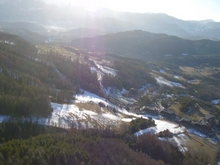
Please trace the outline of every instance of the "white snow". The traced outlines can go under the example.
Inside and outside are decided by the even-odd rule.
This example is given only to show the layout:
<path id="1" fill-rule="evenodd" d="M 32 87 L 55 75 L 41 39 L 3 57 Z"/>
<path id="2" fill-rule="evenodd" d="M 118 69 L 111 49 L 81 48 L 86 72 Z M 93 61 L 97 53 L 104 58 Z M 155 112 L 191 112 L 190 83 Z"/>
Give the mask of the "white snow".
<path id="1" fill-rule="evenodd" d="M 139 92 L 141 91 L 148 90 L 146 89 L 152 86 L 153 85 L 149 84 L 147 84 L 145 85 L 137 91 Z"/>
<path id="2" fill-rule="evenodd" d="M 0 115 L 0 123 L 4 121 L 6 121 L 11 117 L 7 116 L 4 116 Z"/>
<path id="3" fill-rule="evenodd" d="M 128 93 L 128 91 L 127 90 L 123 88 L 120 92 L 117 92 L 117 93 L 122 95 L 123 94 Z"/>
<path id="4" fill-rule="evenodd" d="M 185 88 L 182 84 L 175 82 L 170 81 L 172 85 L 176 87 Z"/>
<path id="5" fill-rule="evenodd" d="M 164 69 L 160 69 L 160 73 L 166 73 L 166 71 Z"/>
<path id="6" fill-rule="evenodd" d="M 198 80 L 187 80 L 188 83 L 194 83 Z"/>
<path id="7" fill-rule="evenodd" d="M 102 114 L 102 116 L 105 116 L 103 117 L 108 118 L 113 120 L 117 120 L 120 119 L 116 116 L 112 114 L 106 113 L 107 114 Z"/>
<path id="8" fill-rule="evenodd" d="M 160 77 L 157 77 L 155 78 L 158 84 L 163 85 L 169 86 L 172 87 L 176 87 L 185 88 L 182 84 L 175 82 L 166 80 L 165 78 L 158 76 Z"/>
<path id="9" fill-rule="evenodd" d="M 167 122 L 169 121 L 158 120 L 154 119 L 155 121 L 156 126 L 155 127 L 151 127 L 137 132 L 134 134 L 137 136 L 144 135 L 142 134 L 149 133 L 156 134 L 167 129 L 171 132 L 175 134 L 176 134 L 184 132 L 185 127 L 184 129 L 184 127 L 179 127 L 179 125 L 173 123 Z"/>
<path id="10" fill-rule="evenodd" d="M 103 66 L 99 64 L 95 61 L 94 62 L 98 69 L 99 69 L 103 72 L 102 73 L 108 74 L 112 76 L 116 76 L 117 69 L 116 71 L 115 69 L 105 66 Z"/>
<path id="11" fill-rule="evenodd" d="M 97 72 L 97 69 L 94 67 L 90 67 L 90 70 L 93 72 Z"/>
<path id="12" fill-rule="evenodd" d="M 104 103 L 105 105 L 109 105 L 109 102 L 105 101 L 107 100 L 97 95 L 84 90 L 84 94 L 78 94 L 75 96 L 76 100 L 76 103 L 84 103 L 92 101 L 93 102 L 97 104 L 100 102 Z"/>
<path id="13" fill-rule="evenodd" d="M 51 105 L 53 109 L 53 111 L 50 117 L 46 118 L 40 118 L 39 121 L 40 124 L 49 125 L 55 125 L 59 127 L 68 128 L 72 126 L 79 127 L 80 125 L 86 127 L 94 127 L 94 123 L 96 124 L 98 123 L 105 126 L 112 124 L 116 124 L 120 122 L 120 117 L 118 117 L 112 114 L 108 113 L 99 114 L 93 111 L 89 110 L 84 110 L 86 109 L 80 110 L 76 105 L 72 104 L 63 104 L 51 103 Z"/>
<path id="14" fill-rule="evenodd" d="M 97 124 L 102 126 L 117 125 L 122 122 L 130 122 L 138 118 L 148 119 L 150 116 L 155 122 L 156 126 L 143 130 L 139 131 L 135 133 L 136 136 L 140 136 L 146 133 L 150 133 L 154 134 L 158 133 L 167 129 L 171 132 L 174 133 L 177 138 L 174 138 L 175 142 L 180 146 L 180 142 L 183 143 L 186 138 L 182 133 L 187 129 L 184 127 L 180 127 L 178 124 L 163 120 L 159 120 L 158 116 L 144 115 L 139 115 L 128 111 L 115 105 L 110 103 L 104 99 L 94 94 L 84 90 L 84 94 L 77 94 L 75 103 L 83 103 L 90 102 L 97 103 L 101 102 L 115 109 L 119 113 L 114 114 L 110 111 L 101 110 L 103 111 L 98 113 L 88 109 L 80 109 L 74 104 L 63 104 L 51 103 L 53 110 L 52 114 L 47 118 L 39 118 L 38 123 L 45 125 L 51 125 L 65 128 L 69 128 L 73 126 L 79 128 L 77 127 L 91 128 L 97 126 Z M 206 139 L 206 136 L 192 129 L 188 129 L 189 132 Z M 7 116 L 0 116 L 0 122 L 9 118 L 11 118 Z M 125 118 L 120 114 L 124 114 L 130 116 L 129 118 Z M 182 148 L 185 150 L 187 149 Z"/>
<path id="15" fill-rule="evenodd" d="M 101 71 L 107 74 L 110 74 L 112 76 L 116 76 L 117 69 L 116 71 L 115 69 L 108 67 L 104 66 L 99 69 L 103 70 Z"/>
<path id="16" fill-rule="evenodd" d="M 188 148 L 184 147 L 184 143 L 189 139 L 186 135 L 182 134 L 185 130 L 185 127 L 181 127 L 177 124 L 166 121 L 155 119 L 154 118 L 156 126 L 155 127 L 151 127 L 137 132 L 135 134 L 136 136 L 140 136 L 147 133 L 156 134 L 167 129 L 175 135 L 171 138 L 158 138 L 161 140 L 168 141 L 175 144 L 179 147 L 180 151 L 183 152 L 187 151 L 187 149 Z"/>
<path id="17" fill-rule="evenodd" d="M 180 140 L 178 137 L 174 136 L 173 139 L 174 140 L 176 144 L 179 148 L 181 152 L 184 152 L 188 150 L 187 148 L 183 146 L 184 141 Z M 185 134 L 184 136 L 186 136 Z M 184 138 L 184 140 L 185 140 L 185 139 Z"/>
<path id="18" fill-rule="evenodd" d="M 186 135 L 182 134 L 175 136 L 171 138 L 164 137 L 160 138 L 162 137 L 158 138 L 163 141 L 167 141 L 172 143 L 179 147 L 180 151 L 182 152 L 186 152 L 188 150 L 185 146 L 184 148 L 184 145 L 187 140 L 189 140 L 189 139 Z"/>
<path id="19" fill-rule="evenodd" d="M 135 118 L 122 118 L 121 120 L 125 122 L 130 122 Z"/>
<path id="20" fill-rule="evenodd" d="M 172 76 L 177 79 L 180 77 L 177 75 Z"/>
<path id="21" fill-rule="evenodd" d="M 120 122 L 122 117 L 119 115 L 115 115 L 108 112 L 103 111 L 103 113 L 99 113 L 99 114 L 91 110 L 84 110 L 86 109 L 80 110 L 76 105 L 72 104 L 63 104 L 51 103 L 51 105 L 53 109 L 53 111 L 50 117 L 46 118 L 41 118 L 39 119 L 39 123 L 47 125 L 55 125 L 59 127 L 69 128 L 69 127 L 73 126 L 77 127 L 80 125 L 86 127 L 93 127 L 94 125 L 93 126 L 94 123 L 99 124 L 105 126 L 114 124 L 115 125 L 116 125 Z M 107 107 L 107 105 L 113 107 L 113 105 L 105 100 L 105 99 L 87 91 L 84 91 L 84 94 L 77 94 L 75 103 L 85 103 L 92 102 L 96 104 L 100 102 L 104 103 Z"/>
<path id="22" fill-rule="evenodd" d="M 211 103 L 216 105 L 220 103 L 220 99 L 216 100 L 213 100 Z"/>
<path id="23" fill-rule="evenodd" d="M 0 40 L 0 43 L 4 43 L 12 45 L 16 45 L 14 44 L 16 43 L 8 41 L 4 41 Z"/>
<path id="24" fill-rule="evenodd" d="M 203 138 L 207 138 L 207 136 L 193 129 L 188 129 L 188 133 L 189 132 Z"/>
<path id="25" fill-rule="evenodd" d="M 34 61 L 39 62 L 40 62 L 42 61 L 38 58 L 34 58 Z"/>
<path id="26" fill-rule="evenodd" d="M 106 95 L 109 95 L 112 89 L 113 91 L 113 88 L 111 87 L 109 87 L 106 89 L 105 90 Z"/>

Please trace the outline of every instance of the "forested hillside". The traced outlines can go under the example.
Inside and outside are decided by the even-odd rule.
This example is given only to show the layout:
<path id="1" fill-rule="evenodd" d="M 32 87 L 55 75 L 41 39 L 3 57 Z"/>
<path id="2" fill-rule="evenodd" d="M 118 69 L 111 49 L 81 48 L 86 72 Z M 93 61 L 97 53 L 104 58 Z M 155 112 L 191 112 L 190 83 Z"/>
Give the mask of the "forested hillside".
<path id="1" fill-rule="evenodd" d="M 75 46 L 77 46 L 91 50 L 95 50 L 112 52 L 123 55 L 127 56 L 138 57 L 146 57 L 158 55 L 164 55 L 169 54 L 173 55 L 192 54 L 215 54 L 220 52 L 220 41 L 203 40 L 199 40 L 195 41 L 182 39 L 177 37 L 165 35 L 166 34 L 156 34 L 137 30 L 135 31 L 119 32 L 119 33 L 103 35 L 87 38 L 82 38 L 73 40 L 72 43 Z"/>
<path id="2" fill-rule="evenodd" d="M 47 76 L 45 73 L 49 72 L 51 70 L 46 65 L 40 64 L 31 59 L 31 56 L 36 53 L 37 49 L 34 46 L 18 37 L 11 35 L 0 33 L 0 71 L 1 69 L 0 78 L 0 94 L 0 113 L 6 115 L 22 116 L 37 115 L 47 116 L 52 111 L 50 107 L 49 101 L 49 97 L 47 93 L 46 89 L 42 80 L 45 80 Z"/>
<path id="3" fill-rule="evenodd" d="M 129 164 L 134 165 L 163 165 L 167 164 L 174 165 L 203 164 L 207 163 L 209 159 L 201 157 L 201 155 L 195 155 L 188 152 L 184 154 L 178 150 L 178 148 L 168 143 L 158 140 L 156 136 L 152 135 L 146 135 L 138 138 L 133 135 L 126 134 L 124 135 L 113 132 L 109 130 L 79 130 L 71 129 L 68 133 L 52 134 L 44 134 L 34 137 L 29 138 L 26 140 L 22 139 L 9 141 L 0 146 L 0 164 L 9 164 L 7 165 L 16 164 L 20 165 L 27 164 L 38 165 L 51 164 L 56 165 L 61 164 L 65 165 L 74 164 L 89 164 L 93 165 L 102 164 L 119 164 L 125 165 Z"/>
<path id="4" fill-rule="evenodd" d="M 110 58 L 112 61 L 113 59 L 114 69 L 118 70 L 116 76 L 104 75 L 102 79 L 102 82 L 105 87 L 115 87 L 119 89 L 125 88 L 125 89 L 129 90 L 132 88 L 138 89 L 140 88 L 148 83 L 152 84 L 156 84 L 156 82 L 152 75 L 150 74 L 150 70 L 146 63 L 140 60 L 132 59 L 133 58 L 120 57 L 115 55 L 109 54 L 111 55 L 106 55 L 106 58 Z"/>
<path id="5" fill-rule="evenodd" d="M 54 52 L 52 52 L 46 55 L 37 56 L 37 48 L 33 45 L 16 36 L 2 33 L 0 35 L 0 94 L 0 114 L 19 116 L 28 116 L 32 115 L 41 116 L 46 116 L 50 114 L 52 110 L 50 104 L 49 96 L 52 101 L 61 103 L 65 101 L 68 102 L 73 99 L 73 94 L 77 92 L 80 87 L 95 93 L 99 92 L 99 85 L 97 81 L 96 74 L 92 74 L 88 65 L 79 63 L 79 61 L 72 61 L 61 55 Z M 41 58 L 43 59 L 38 59 L 37 57 Z"/>

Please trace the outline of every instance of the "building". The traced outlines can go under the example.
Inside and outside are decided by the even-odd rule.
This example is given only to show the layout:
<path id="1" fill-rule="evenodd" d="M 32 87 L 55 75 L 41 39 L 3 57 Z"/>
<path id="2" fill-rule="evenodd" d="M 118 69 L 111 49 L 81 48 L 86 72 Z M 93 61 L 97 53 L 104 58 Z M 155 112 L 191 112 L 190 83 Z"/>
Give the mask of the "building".
<path id="1" fill-rule="evenodd" d="M 159 114 L 164 117 L 172 120 L 175 120 L 177 116 L 175 113 L 175 112 L 165 109 L 163 110 L 161 110 Z"/>
<path id="2" fill-rule="evenodd" d="M 206 121 L 211 125 L 215 124 L 216 118 L 214 115 L 209 115 L 205 117 L 204 120 Z"/>
<path id="3" fill-rule="evenodd" d="M 187 118 L 182 118 L 180 121 L 181 124 L 186 125 L 191 125 L 192 123 L 191 119 Z"/>
<path id="4" fill-rule="evenodd" d="M 154 115 L 159 115 L 159 114 L 158 110 L 154 109 L 144 106 L 140 109 L 140 110 L 147 113 L 147 114 Z"/>

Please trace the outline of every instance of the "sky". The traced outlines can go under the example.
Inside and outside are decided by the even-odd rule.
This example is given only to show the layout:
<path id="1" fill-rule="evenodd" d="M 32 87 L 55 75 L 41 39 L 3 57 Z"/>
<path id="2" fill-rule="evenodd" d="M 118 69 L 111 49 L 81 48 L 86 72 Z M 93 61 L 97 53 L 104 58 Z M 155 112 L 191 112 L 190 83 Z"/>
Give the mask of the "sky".
<path id="1" fill-rule="evenodd" d="M 69 4 L 86 6 L 90 9 L 94 9 L 99 7 L 103 7 L 108 8 L 119 11 L 137 12 L 142 13 L 165 13 L 171 16 L 173 16 L 180 19 L 187 20 L 200 20 L 211 19 L 215 21 L 220 22 L 220 0 L 43 0 L 50 3 L 65 4 Z"/>

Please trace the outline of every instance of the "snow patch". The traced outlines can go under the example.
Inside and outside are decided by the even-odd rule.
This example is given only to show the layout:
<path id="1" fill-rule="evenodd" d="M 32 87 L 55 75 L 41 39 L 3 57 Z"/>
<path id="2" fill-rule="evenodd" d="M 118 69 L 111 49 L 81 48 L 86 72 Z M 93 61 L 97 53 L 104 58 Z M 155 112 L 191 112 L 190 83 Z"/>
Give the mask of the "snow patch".
<path id="1" fill-rule="evenodd" d="M 53 109 L 53 111 L 50 117 L 48 118 L 41 118 L 39 123 L 47 125 L 55 125 L 59 127 L 68 128 L 72 126 L 79 127 L 80 125 L 86 127 L 93 127 L 94 122 L 105 126 L 111 124 L 117 123 L 118 120 L 119 122 L 120 117 L 118 117 L 109 113 L 107 113 L 99 114 L 90 110 L 84 110 L 86 109 L 81 110 L 76 106 L 73 104 L 63 104 L 51 103 L 51 105 Z"/>
<path id="2" fill-rule="evenodd" d="M 167 121 L 159 120 L 155 120 L 156 127 L 155 125 L 155 127 L 151 127 L 137 132 L 134 134 L 137 136 L 144 135 L 142 134 L 149 133 L 156 134 L 167 129 L 171 132 L 175 134 L 184 132 L 185 127 L 184 129 L 184 127 L 179 127 L 179 125 L 172 123 L 171 123 Z"/>
<path id="3" fill-rule="evenodd" d="M 107 94 L 108 96 L 113 89 L 112 87 L 108 87 L 107 89 L 105 89 L 106 96 Z"/>
<path id="4" fill-rule="evenodd" d="M 188 140 L 187 136 L 185 135 L 178 135 L 171 138 L 164 137 L 160 138 L 162 137 L 158 138 L 163 141 L 167 141 L 172 143 L 176 145 L 177 147 L 178 145 L 179 150 L 182 152 L 186 152 L 188 149 L 185 147 L 184 146 L 186 140 Z"/>
<path id="5" fill-rule="evenodd" d="M 17 45 L 13 42 L 7 41 L 4 41 L 0 40 L 0 43 L 3 43 L 13 45 Z"/>
<path id="6" fill-rule="evenodd" d="M 172 87 L 176 87 L 185 88 L 182 84 L 175 82 L 166 80 L 165 78 L 161 77 L 157 77 L 155 78 L 158 84 L 163 85 L 169 86 Z"/>
<path id="7" fill-rule="evenodd" d="M 153 85 L 150 84 L 147 84 L 142 87 L 143 88 L 138 89 L 138 93 L 139 92 L 146 90 Z"/>
<path id="8" fill-rule="evenodd" d="M 109 105 L 109 101 L 108 103 L 107 100 L 97 95 L 84 90 L 84 94 L 78 94 L 75 96 L 76 100 L 76 103 L 83 103 L 90 102 L 90 101 L 95 103 L 97 104 L 101 102 L 105 104 L 105 105 Z"/>
<path id="9" fill-rule="evenodd" d="M 105 66 L 103 66 L 99 64 L 96 64 L 98 63 L 94 61 L 96 66 L 99 68 L 97 69 L 99 69 L 104 73 L 112 76 L 116 76 L 117 69 L 116 71 L 115 69 Z"/>
<path id="10" fill-rule="evenodd" d="M 4 122 L 2 121 L 6 121 L 11 117 L 7 116 L 4 116 L 0 115 L 0 123 Z"/>
<path id="11" fill-rule="evenodd" d="M 197 80 L 187 80 L 188 83 L 193 83 L 197 82 Z"/>
<path id="12" fill-rule="evenodd" d="M 110 74 L 112 76 L 116 76 L 117 69 L 116 71 L 115 69 L 108 67 L 105 66 L 101 68 L 102 72 L 107 73 L 105 74 Z"/>
<path id="13" fill-rule="evenodd" d="M 121 95 L 122 95 L 126 93 L 128 93 L 128 91 L 127 90 L 123 88 L 120 92 L 116 92 Z"/>
<path id="14" fill-rule="evenodd" d="M 219 104 L 220 103 L 220 99 L 216 100 L 213 100 L 211 103 L 215 105 Z"/>
<path id="15" fill-rule="evenodd" d="M 134 119 L 132 118 L 124 118 L 120 120 L 122 120 L 122 121 L 126 122 L 130 122 Z"/>
<path id="16" fill-rule="evenodd" d="M 165 75 L 166 71 L 164 69 L 160 69 L 160 73 L 164 73 Z"/>
<path id="17" fill-rule="evenodd" d="M 97 69 L 94 67 L 90 67 L 90 70 L 93 72 L 97 72 Z"/>
<path id="18" fill-rule="evenodd" d="M 188 129 L 188 133 L 189 132 L 203 138 L 207 138 L 207 136 L 199 132 L 194 130 L 195 129 Z"/>
<path id="19" fill-rule="evenodd" d="M 103 117 L 108 118 L 113 120 L 117 120 L 120 119 L 116 116 L 112 114 L 106 113 L 107 114 L 102 114 L 102 116 L 105 116 Z"/>

